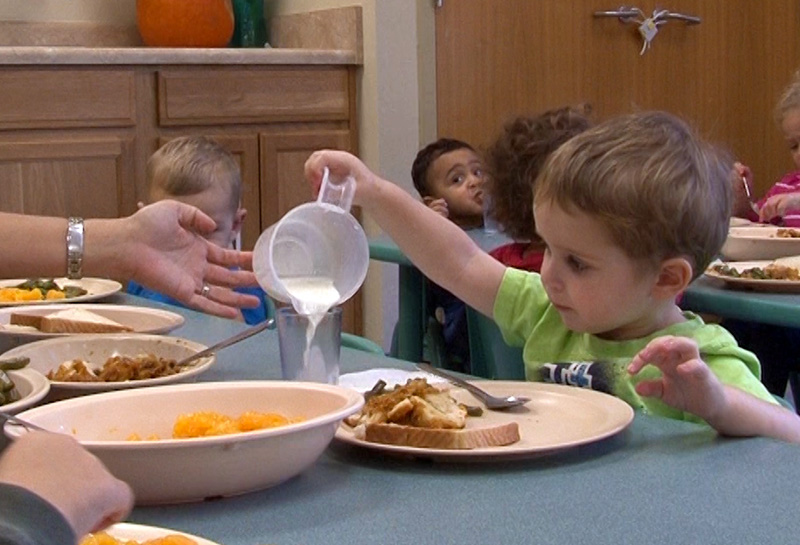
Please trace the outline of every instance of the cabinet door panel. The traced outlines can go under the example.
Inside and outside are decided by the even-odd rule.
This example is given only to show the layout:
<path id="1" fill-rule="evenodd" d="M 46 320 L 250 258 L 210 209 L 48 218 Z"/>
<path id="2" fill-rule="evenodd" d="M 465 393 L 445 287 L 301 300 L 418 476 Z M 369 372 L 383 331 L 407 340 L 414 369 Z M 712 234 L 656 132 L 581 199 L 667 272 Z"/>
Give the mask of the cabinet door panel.
<path id="1" fill-rule="evenodd" d="M 131 181 L 133 171 L 132 140 L 125 138 L 53 141 L 0 142 L 0 211 L 56 216 L 115 217 L 135 211 L 134 193 Z"/>

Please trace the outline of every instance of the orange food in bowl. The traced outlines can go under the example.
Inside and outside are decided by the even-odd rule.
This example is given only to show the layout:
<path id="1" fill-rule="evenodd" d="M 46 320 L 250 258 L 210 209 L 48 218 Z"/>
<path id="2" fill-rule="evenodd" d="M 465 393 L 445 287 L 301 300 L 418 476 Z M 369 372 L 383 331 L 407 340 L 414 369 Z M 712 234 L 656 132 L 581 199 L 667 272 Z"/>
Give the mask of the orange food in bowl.
<path id="1" fill-rule="evenodd" d="M 234 16 L 231 0 L 137 0 L 137 26 L 145 45 L 159 47 L 225 47 L 230 42 L 234 28 Z"/>
<path id="2" fill-rule="evenodd" d="M 80 545 L 197 545 L 196 541 L 177 534 L 170 534 L 162 537 L 140 542 L 139 541 L 123 539 L 123 540 L 117 539 L 105 532 L 100 532 L 95 534 L 91 534 L 81 540 Z"/>

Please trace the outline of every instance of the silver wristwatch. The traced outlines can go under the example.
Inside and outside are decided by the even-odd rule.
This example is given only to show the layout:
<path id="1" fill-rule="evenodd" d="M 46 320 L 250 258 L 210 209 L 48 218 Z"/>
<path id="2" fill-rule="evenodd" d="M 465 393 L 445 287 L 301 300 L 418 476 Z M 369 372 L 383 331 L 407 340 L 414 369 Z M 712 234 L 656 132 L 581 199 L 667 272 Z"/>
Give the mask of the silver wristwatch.
<path id="1" fill-rule="evenodd" d="M 82 264 L 84 252 L 84 222 L 83 218 L 77 217 L 70 217 L 68 220 L 68 226 L 66 235 L 67 257 L 67 278 L 72 279 L 80 279 L 82 276 Z"/>

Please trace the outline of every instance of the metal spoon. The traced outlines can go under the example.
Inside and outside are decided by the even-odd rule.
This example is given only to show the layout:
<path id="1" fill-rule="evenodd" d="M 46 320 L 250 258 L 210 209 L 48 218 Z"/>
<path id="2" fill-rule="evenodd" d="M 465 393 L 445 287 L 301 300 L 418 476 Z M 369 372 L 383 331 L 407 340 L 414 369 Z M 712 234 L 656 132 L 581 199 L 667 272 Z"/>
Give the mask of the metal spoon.
<path id="1" fill-rule="evenodd" d="M 19 418 L 16 416 L 11 414 L 4 411 L 0 411 L 0 418 L 21 426 L 31 431 L 35 430 L 48 432 L 50 431 L 38 425 L 32 423 L 24 419 Z"/>
<path id="2" fill-rule="evenodd" d="M 500 397 L 494 396 L 472 384 L 454 375 L 425 363 L 420 363 L 416 366 L 421 370 L 439 376 L 446 379 L 452 383 L 467 390 L 483 402 L 489 410 L 502 410 L 522 405 L 530 401 L 530 398 L 521 396 L 514 396 Z"/>
<path id="3" fill-rule="evenodd" d="M 198 359 L 212 354 L 219 350 L 248 338 L 266 329 L 274 327 L 275 319 L 270 319 L 261 323 L 215 344 L 201 351 L 191 355 L 177 362 L 177 366 L 182 367 Z"/>

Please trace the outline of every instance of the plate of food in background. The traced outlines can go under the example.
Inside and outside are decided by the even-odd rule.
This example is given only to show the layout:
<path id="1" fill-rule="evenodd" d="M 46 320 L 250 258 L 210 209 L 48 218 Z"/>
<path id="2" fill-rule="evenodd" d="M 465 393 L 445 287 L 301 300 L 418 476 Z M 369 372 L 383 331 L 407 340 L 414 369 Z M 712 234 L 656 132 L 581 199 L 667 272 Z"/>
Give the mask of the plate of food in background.
<path id="1" fill-rule="evenodd" d="M 183 324 L 184 318 L 179 314 L 170 311 L 148 307 L 104 304 L 86 304 L 76 303 L 22 308 L 18 307 L 0 308 L 0 336 L 11 340 L 11 346 L 42 339 L 78 334 L 144 333 L 161 334 L 171 331 Z"/>
<path id="2" fill-rule="evenodd" d="M 704 274 L 708 277 L 718 279 L 724 282 L 730 288 L 767 292 L 786 293 L 800 293 L 800 256 L 791 256 L 771 260 L 727 262 L 715 261 L 708 268 Z"/>
<path id="3" fill-rule="evenodd" d="M 800 255 L 800 229 L 762 225 L 754 226 L 730 227 L 727 238 L 721 250 L 722 257 L 730 261 L 743 261 L 770 260 L 782 257 Z"/>
<path id="4" fill-rule="evenodd" d="M 78 335 L 42 340 L 17 347 L 0 356 L 0 360 L 24 358 L 31 360 L 27 367 L 42 374 L 49 380 L 52 400 L 90 393 L 151 386 L 190 381 L 210 368 L 216 359 L 213 354 L 181 366 L 177 365 L 180 360 L 205 349 L 205 345 L 182 338 L 157 335 L 127 334 L 110 334 L 106 335 Z"/>
<path id="5" fill-rule="evenodd" d="M 85 278 L 73 280 L 65 278 L 33 278 L 29 279 L 8 279 L 0 280 L 0 306 L 41 305 L 86 302 L 99 300 L 121 291 L 122 285 L 114 280 L 98 278 Z"/>

